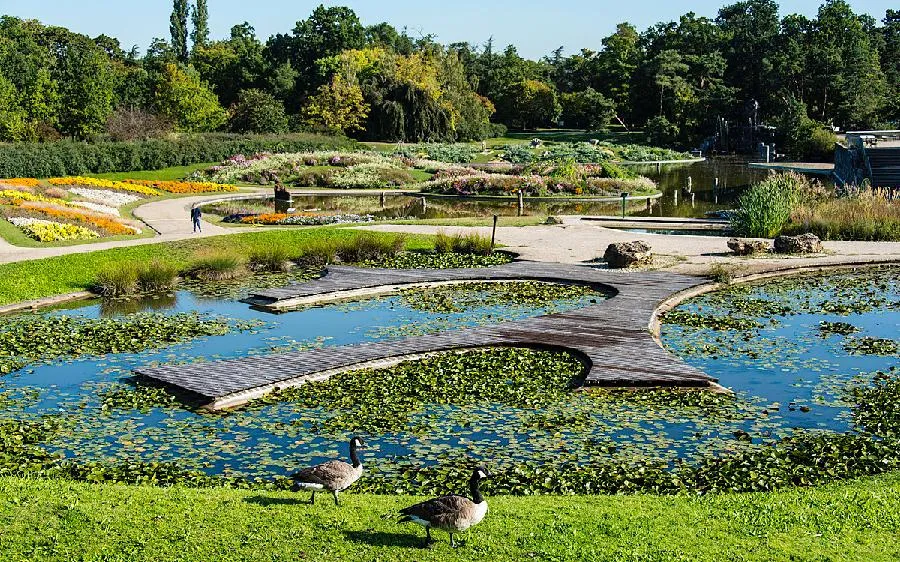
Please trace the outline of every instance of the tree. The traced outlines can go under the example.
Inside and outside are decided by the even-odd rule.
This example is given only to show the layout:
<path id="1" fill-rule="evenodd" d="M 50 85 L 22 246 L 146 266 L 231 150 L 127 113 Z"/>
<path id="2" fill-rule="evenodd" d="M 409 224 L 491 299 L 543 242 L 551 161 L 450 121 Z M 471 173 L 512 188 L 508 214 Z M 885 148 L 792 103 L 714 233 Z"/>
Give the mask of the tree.
<path id="1" fill-rule="evenodd" d="M 254 28 L 247 22 L 232 27 L 230 39 L 223 41 L 218 41 L 196 47 L 192 53 L 191 60 L 203 80 L 211 85 L 223 105 L 229 106 L 235 103 L 241 90 L 265 87 L 264 77 L 268 70 L 262 43 L 256 38 Z"/>
<path id="2" fill-rule="evenodd" d="M 363 130 L 363 125 L 369 113 L 370 108 L 364 99 L 361 87 L 357 84 L 352 83 L 341 75 L 336 73 L 330 83 L 320 86 L 316 94 L 312 97 L 304 108 L 302 114 L 306 123 L 311 126 L 319 128 L 347 133 Z"/>
<path id="3" fill-rule="evenodd" d="M 562 111 L 555 91 L 549 84 L 535 80 L 524 80 L 511 86 L 506 93 L 506 105 L 512 108 L 512 123 L 524 129 L 530 129 L 543 126 L 553 125 Z"/>
<path id="4" fill-rule="evenodd" d="M 288 122 L 283 103 L 267 92 L 257 89 L 249 89 L 239 92 L 237 103 L 231 109 L 231 115 L 229 121 L 229 127 L 233 132 L 244 133 L 276 133 L 285 132 L 288 128 Z"/>
<path id="5" fill-rule="evenodd" d="M 579 92 L 560 94 L 560 104 L 562 108 L 561 117 L 566 127 L 583 128 L 592 131 L 600 131 L 606 129 L 611 121 L 615 116 L 615 104 L 591 87 Z"/>
<path id="6" fill-rule="evenodd" d="M 59 87 L 59 93 L 61 101 L 58 118 L 59 130 L 64 134 L 77 138 L 85 139 L 104 130 L 107 119 L 113 108 L 114 92 L 114 83 L 111 63 L 105 52 L 88 37 L 64 31 L 54 34 L 51 47 L 56 56 L 57 62 L 54 68 L 54 77 Z"/>
<path id="7" fill-rule="evenodd" d="M 778 4 L 773 0 L 746 0 L 722 8 L 716 21 L 723 32 L 726 44 L 724 54 L 727 63 L 726 82 L 740 91 L 745 100 L 756 100 L 762 103 L 775 101 L 771 98 L 772 73 L 773 67 L 772 56 L 775 52 L 772 47 L 776 42 L 779 32 Z"/>
<path id="8" fill-rule="evenodd" d="M 625 114 L 629 113 L 630 84 L 640 61 L 639 35 L 634 27 L 627 23 L 622 23 L 617 26 L 616 32 L 602 40 L 604 50 L 597 55 L 597 65 L 596 75 L 592 81 L 593 87 L 614 103 L 618 112 Z"/>
<path id="9" fill-rule="evenodd" d="M 156 90 L 155 103 L 160 114 L 174 123 L 177 130 L 188 132 L 206 132 L 215 130 L 226 122 L 227 115 L 213 92 L 204 85 L 195 71 L 187 71 L 180 68 L 175 64 L 167 64 L 162 79 Z"/>
<path id="10" fill-rule="evenodd" d="M 208 42 L 209 36 L 208 11 L 207 0 L 196 0 L 196 3 L 191 12 L 191 18 L 193 26 L 191 37 L 194 49 L 205 46 Z"/>
<path id="11" fill-rule="evenodd" d="M 171 44 L 176 56 L 180 61 L 185 62 L 188 60 L 188 23 L 189 11 L 188 0 L 173 0 L 173 10 L 170 16 L 170 28 Z"/>
<path id="12" fill-rule="evenodd" d="M 27 136 L 26 114 L 20 106 L 18 102 L 18 93 L 13 83 L 0 74 L 0 141 L 5 142 L 15 142 L 25 140 Z"/>

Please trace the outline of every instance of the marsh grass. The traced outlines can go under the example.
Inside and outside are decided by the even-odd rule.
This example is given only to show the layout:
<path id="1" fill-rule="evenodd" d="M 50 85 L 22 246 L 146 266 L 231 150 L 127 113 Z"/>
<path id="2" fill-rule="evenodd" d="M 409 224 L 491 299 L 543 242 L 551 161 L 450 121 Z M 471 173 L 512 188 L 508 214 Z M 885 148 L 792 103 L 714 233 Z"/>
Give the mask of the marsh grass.
<path id="1" fill-rule="evenodd" d="M 178 267 L 160 260 L 155 260 L 137 269 L 137 289 L 144 292 L 152 293 L 165 291 L 171 289 L 176 285 L 179 274 Z"/>
<path id="2" fill-rule="evenodd" d="M 740 236 L 770 238 L 777 236 L 788 222 L 801 199 L 802 193 L 810 187 L 809 180 L 797 173 L 784 173 L 773 175 L 751 187 L 739 200 L 739 207 L 732 219 L 732 229 Z"/>
<path id="3" fill-rule="evenodd" d="M 123 262 L 124 263 L 111 264 L 98 271 L 91 288 L 96 293 L 106 298 L 113 298 L 125 296 L 133 294 L 137 291 L 139 274 L 138 267 L 131 263 Z"/>
<path id="4" fill-rule="evenodd" d="M 210 281 L 219 281 L 237 278 L 245 273 L 244 261 L 242 257 L 236 253 L 224 251 L 199 254 L 188 267 L 185 271 L 186 275 L 194 279 Z"/>
<path id="5" fill-rule="evenodd" d="M 493 251 L 490 238 L 476 233 L 448 235 L 444 232 L 440 232 L 436 234 L 435 243 L 435 251 L 440 254 L 447 253 L 485 255 L 489 255 Z"/>
<path id="6" fill-rule="evenodd" d="M 259 249 L 250 254 L 248 261 L 248 265 L 249 269 L 255 272 L 280 273 L 289 271 L 293 266 L 293 261 L 297 256 L 291 254 L 290 250 L 286 247 L 282 246 L 271 246 L 271 247 Z"/>
<path id="7" fill-rule="evenodd" d="M 337 244 L 336 252 L 341 261 L 347 263 L 356 263 L 390 258 L 396 256 L 406 248 L 406 236 L 400 235 L 390 237 L 378 236 L 368 232 L 349 240 L 343 241 Z"/>
<path id="8" fill-rule="evenodd" d="M 799 234 L 810 232 L 826 240 L 844 240 L 889 241 L 900 240 L 900 200 L 890 198 L 890 191 L 883 189 L 864 190 L 852 196 L 810 202 L 804 201 L 792 214 L 788 223 L 782 231 L 786 234 Z"/>

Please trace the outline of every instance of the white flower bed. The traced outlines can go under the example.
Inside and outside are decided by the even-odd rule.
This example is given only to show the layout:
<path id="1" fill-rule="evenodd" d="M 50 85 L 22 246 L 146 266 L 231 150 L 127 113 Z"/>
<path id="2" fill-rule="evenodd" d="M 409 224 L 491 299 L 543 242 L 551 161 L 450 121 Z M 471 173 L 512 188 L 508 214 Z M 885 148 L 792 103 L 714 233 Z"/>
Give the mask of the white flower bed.
<path id="1" fill-rule="evenodd" d="M 86 209 L 105 214 L 116 216 L 120 216 L 119 210 L 113 207 L 104 204 L 82 201 L 73 201 L 72 204 Z"/>
<path id="2" fill-rule="evenodd" d="M 83 197 L 110 207 L 120 207 L 140 200 L 143 198 L 133 195 L 111 191 L 78 187 L 69 188 L 70 193 Z"/>
<path id="3" fill-rule="evenodd" d="M 43 225 L 54 224 L 63 224 L 61 223 L 56 223 L 53 221 L 46 220 L 29 217 L 9 217 L 7 220 L 14 225 L 18 227 L 24 227 L 43 224 Z"/>

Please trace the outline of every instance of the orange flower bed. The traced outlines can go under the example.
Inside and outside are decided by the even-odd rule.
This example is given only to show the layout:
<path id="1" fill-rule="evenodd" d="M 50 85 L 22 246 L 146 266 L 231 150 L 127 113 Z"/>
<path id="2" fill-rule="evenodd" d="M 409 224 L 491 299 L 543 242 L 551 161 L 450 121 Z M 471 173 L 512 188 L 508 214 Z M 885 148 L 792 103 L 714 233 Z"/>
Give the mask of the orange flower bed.
<path id="1" fill-rule="evenodd" d="M 33 178 L 10 178 L 6 179 L 0 179 L 0 184 L 4 184 L 9 186 L 24 187 L 29 187 L 31 188 L 38 187 L 40 184 L 38 180 Z"/>
<path id="2" fill-rule="evenodd" d="M 188 193 L 234 192 L 238 190 L 237 186 L 226 184 L 222 184 L 205 182 L 165 181 L 143 180 L 134 180 L 126 179 L 125 182 L 127 183 L 149 187 L 171 193 L 183 194 Z"/>
<path id="3" fill-rule="evenodd" d="M 262 214 L 253 216 L 245 217 L 241 220 L 242 223 L 251 224 L 276 224 L 280 221 L 292 216 L 285 213 L 264 213 Z"/>
<path id="4" fill-rule="evenodd" d="M 137 234 L 136 229 L 110 218 L 92 215 L 74 210 L 63 209 L 59 209 L 51 207 L 42 207 L 31 205 L 23 205 L 22 208 L 51 217 L 78 222 L 91 225 L 104 231 L 111 235 L 132 235 Z"/>

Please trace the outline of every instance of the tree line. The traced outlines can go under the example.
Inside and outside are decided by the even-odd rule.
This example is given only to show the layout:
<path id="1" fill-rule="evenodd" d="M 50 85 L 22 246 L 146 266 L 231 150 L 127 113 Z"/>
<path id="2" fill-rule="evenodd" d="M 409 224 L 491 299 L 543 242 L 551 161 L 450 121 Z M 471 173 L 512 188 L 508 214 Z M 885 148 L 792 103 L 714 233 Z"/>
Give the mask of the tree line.
<path id="1" fill-rule="evenodd" d="M 525 129 L 560 125 L 601 131 L 612 123 L 631 129 L 644 127 L 658 143 L 694 146 L 714 132 L 720 120 L 776 124 L 787 142 L 799 145 L 829 127 L 864 128 L 896 124 L 900 117 L 900 11 L 888 10 L 882 20 L 854 12 L 845 0 L 826 0 L 814 18 L 780 14 L 775 0 L 746 0 L 723 7 L 714 19 L 690 13 L 640 32 L 632 24 L 620 23 L 614 33 L 602 39 L 602 48 L 566 55 L 561 48 L 537 61 L 522 57 L 513 45 L 500 49 L 489 39 L 483 45 L 438 43 L 432 36 L 415 37 L 386 23 L 365 26 L 350 8 L 320 6 L 290 31 L 260 41 L 250 23 L 235 25 L 226 39 L 210 40 L 207 0 L 174 0 L 168 40 L 154 39 L 144 54 L 124 50 L 116 39 L 105 35 L 92 38 L 61 28 L 7 16 L 0 17 L 0 141 L 46 141 L 61 137 L 86 139 L 109 136 L 121 140 L 152 136 L 172 131 L 282 132 L 292 130 L 337 131 L 366 140 L 445 141 L 483 139 L 510 128 Z"/>

